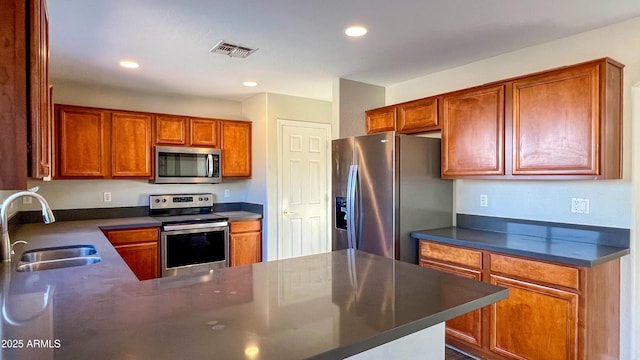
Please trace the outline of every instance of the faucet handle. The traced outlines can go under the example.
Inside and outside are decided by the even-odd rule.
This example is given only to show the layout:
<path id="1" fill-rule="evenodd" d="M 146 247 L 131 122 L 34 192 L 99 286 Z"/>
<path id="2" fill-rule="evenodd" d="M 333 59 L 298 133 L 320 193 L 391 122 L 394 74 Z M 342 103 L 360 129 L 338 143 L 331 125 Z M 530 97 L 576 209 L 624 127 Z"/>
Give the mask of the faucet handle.
<path id="1" fill-rule="evenodd" d="M 20 243 L 24 244 L 28 244 L 28 242 L 26 241 L 20 240 L 18 240 L 14 242 L 10 245 L 11 251 L 12 256 L 15 252 L 13 248 L 15 245 Z"/>

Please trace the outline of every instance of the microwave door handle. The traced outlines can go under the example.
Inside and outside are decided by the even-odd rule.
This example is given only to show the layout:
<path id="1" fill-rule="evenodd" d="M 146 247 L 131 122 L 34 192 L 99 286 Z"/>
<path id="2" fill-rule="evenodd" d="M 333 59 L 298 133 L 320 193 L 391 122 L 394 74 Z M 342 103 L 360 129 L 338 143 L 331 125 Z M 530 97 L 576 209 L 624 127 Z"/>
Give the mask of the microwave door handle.
<path id="1" fill-rule="evenodd" d="M 204 176 L 207 177 L 209 177 L 210 159 L 209 155 L 207 155 L 205 159 L 205 172 Z"/>
<path id="2" fill-rule="evenodd" d="M 213 177 L 214 170 L 213 167 L 214 163 L 212 154 L 208 154 L 207 157 L 207 172 L 206 177 Z"/>

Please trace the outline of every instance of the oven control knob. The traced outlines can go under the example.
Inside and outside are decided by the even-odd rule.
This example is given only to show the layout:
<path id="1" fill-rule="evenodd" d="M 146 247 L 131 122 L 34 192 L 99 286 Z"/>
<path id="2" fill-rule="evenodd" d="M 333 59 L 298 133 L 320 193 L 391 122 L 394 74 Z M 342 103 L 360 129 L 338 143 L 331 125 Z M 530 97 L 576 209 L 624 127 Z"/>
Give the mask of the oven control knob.
<path id="1" fill-rule="evenodd" d="M 168 201 L 166 199 L 162 199 L 162 203 L 166 203 Z"/>
<path id="2" fill-rule="evenodd" d="M 210 198 L 206 197 L 205 196 L 204 201 L 208 201 L 209 199 Z"/>
<path id="3" fill-rule="evenodd" d="M 160 203 L 160 199 L 155 199 L 155 201 L 153 201 L 157 204 Z"/>
<path id="4" fill-rule="evenodd" d="M 203 201 L 203 197 L 199 197 L 199 201 L 202 202 Z"/>

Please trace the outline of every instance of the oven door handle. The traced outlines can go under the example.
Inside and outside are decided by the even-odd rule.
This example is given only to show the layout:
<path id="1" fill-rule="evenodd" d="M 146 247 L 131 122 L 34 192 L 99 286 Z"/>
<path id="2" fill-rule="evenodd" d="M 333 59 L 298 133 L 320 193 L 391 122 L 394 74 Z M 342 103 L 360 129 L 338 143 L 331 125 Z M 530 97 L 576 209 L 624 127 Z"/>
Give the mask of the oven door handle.
<path id="1" fill-rule="evenodd" d="M 229 225 L 227 221 L 220 221 L 222 222 L 208 223 L 204 226 L 202 223 L 196 224 L 189 224 L 171 225 L 167 225 L 163 226 L 163 231 L 176 231 L 181 230 L 200 229 L 204 231 L 212 231 L 219 230 L 217 228 L 223 228 Z"/>

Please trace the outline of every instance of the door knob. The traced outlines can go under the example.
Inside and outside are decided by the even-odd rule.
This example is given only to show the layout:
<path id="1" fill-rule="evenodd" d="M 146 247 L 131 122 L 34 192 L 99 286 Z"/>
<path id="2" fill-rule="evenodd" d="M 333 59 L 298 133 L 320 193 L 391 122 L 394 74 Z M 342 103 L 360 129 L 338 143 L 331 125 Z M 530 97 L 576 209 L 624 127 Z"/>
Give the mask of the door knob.
<path id="1" fill-rule="evenodd" d="M 293 212 L 289 212 L 286 208 L 283 212 L 283 213 L 285 216 L 294 214 Z"/>

